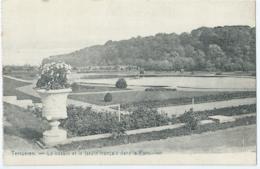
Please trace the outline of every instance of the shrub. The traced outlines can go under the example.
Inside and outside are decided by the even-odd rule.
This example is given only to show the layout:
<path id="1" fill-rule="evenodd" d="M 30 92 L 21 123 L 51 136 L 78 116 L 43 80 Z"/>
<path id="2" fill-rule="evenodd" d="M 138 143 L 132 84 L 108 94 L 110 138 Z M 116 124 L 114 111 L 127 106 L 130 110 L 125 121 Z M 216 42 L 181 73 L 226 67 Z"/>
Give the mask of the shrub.
<path id="1" fill-rule="evenodd" d="M 191 110 L 185 113 L 179 118 L 181 122 L 182 122 L 186 123 L 186 127 L 191 130 L 195 130 L 197 127 L 199 123 L 200 119 L 200 118 L 199 114 L 195 112 L 191 109 Z"/>
<path id="2" fill-rule="evenodd" d="M 68 118 L 64 120 L 61 120 L 61 125 L 59 125 L 67 130 L 69 135 L 76 136 L 85 136 L 90 135 L 108 133 L 112 133 L 115 129 L 116 131 L 115 127 L 119 125 L 118 118 L 116 115 L 110 113 L 102 112 L 97 113 L 90 108 L 76 107 L 78 106 L 75 106 L 71 105 L 67 107 Z"/>
<path id="3" fill-rule="evenodd" d="M 171 119 L 168 116 L 167 118 L 167 114 L 160 113 L 157 111 L 158 110 L 153 108 L 142 106 L 138 107 L 129 115 L 124 115 L 122 118 L 122 122 L 123 120 L 125 124 L 127 129 L 135 129 L 153 127 L 165 125 L 168 125 Z"/>
<path id="4" fill-rule="evenodd" d="M 104 97 L 104 101 L 107 102 L 111 102 L 112 100 L 112 94 L 110 93 L 106 93 L 106 95 Z"/>
<path id="5" fill-rule="evenodd" d="M 124 89 L 122 88 L 127 88 L 127 83 L 125 79 L 123 78 L 119 78 L 121 79 L 117 79 L 119 80 L 117 81 L 115 86 L 118 88 Z"/>
<path id="6" fill-rule="evenodd" d="M 113 138 L 115 139 L 125 135 L 126 128 L 125 125 L 126 127 L 125 123 L 119 122 L 118 123 L 114 123 L 114 125 L 113 125 L 111 130 L 112 132 L 112 138 Z"/>
<path id="7" fill-rule="evenodd" d="M 118 121 L 118 116 L 115 114 L 104 112 L 99 113 L 94 111 L 90 108 L 77 107 L 72 105 L 67 107 L 68 118 L 64 120 L 60 120 L 61 122 L 61 126 L 67 130 L 69 135 L 74 136 L 84 136 L 96 134 L 112 133 L 113 138 L 117 138 L 125 134 L 126 129 L 127 130 L 152 127 L 168 125 L 171 120 L 166 114 L 161 114 L 155 109 L 145 107 L 141 107 L 137 108 L 133 113 L 126 115 L 121 115 L 121 122 Z"/>

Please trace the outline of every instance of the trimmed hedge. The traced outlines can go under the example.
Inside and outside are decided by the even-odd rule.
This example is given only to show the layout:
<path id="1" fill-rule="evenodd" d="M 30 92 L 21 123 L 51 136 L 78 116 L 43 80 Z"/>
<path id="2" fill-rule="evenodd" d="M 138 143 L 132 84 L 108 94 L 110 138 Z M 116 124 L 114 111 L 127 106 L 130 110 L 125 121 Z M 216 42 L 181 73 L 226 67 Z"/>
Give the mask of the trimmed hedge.
<path id="1" fill-rule="evenodd" d="M 169 106 L 180 105 L 191 104 L 192 97 L 184 97 L 182 98 L 178 98 L 163 100 L 156 100 L 142 101 L 129 103 L 121 104 L 121 108 L 124 109 L 132 109 L 132 108 L 141 106 L 157 108 L 158 107 L 165 107 Z M 228 100 L 232 99 L 245 98 L 249 98 L 256 97 L 256 92 L 254 91 L 245 91 L 241 92 L 223 93 L 213 95 L 209 95 L 199 96 L 194 97 L 195 104 L 200 103 L 211 102 Z"/>

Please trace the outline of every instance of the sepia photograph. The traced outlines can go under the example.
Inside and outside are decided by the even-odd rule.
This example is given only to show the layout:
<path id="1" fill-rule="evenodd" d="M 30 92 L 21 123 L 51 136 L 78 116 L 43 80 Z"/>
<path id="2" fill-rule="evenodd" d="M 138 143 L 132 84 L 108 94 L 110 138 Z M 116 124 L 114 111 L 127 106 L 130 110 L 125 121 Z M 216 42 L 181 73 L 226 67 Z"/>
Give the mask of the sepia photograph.
<path id="1" fill-rule="evenodd" d="M 5 165 L 141 165 L 257 165 L 256 73 L 256 0 L 250 0 L 48 0 L 2 0 L 2 95 L 3 161 Z"/>

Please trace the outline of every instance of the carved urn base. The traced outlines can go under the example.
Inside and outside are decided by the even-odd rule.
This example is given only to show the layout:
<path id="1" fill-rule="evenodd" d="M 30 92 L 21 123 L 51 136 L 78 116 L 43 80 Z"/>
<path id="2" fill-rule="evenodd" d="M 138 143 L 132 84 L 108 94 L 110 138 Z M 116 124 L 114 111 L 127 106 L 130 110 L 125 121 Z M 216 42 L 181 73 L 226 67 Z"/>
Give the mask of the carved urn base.
<path id="1" fill-rule="evenodd" d="M 65 130 L 61 129 L 58 127 L 60 123 L 59 121 L 50 121 L 49 123 L 51 127 L 51 129 L 46 131 L 43 133 L 43 137 L 42 140 L 45 145 L 50 146 L 51 146 L 63 143 L 64 142 L 67 140 L 67 132 Z"/>
<path id="2" fill-rule="evenodd" d="M 42 102 L 43 106 L 42 115 L 44 117 L 48 120 L 48 122 L 51 127 L 51 129 L 44 132 L 43 135 L 42 142 L 47 146 L 53 146 L 55 145 L 64 143 L 67 139 L 67 133 L 65 130 L 61 129 L 58 127 L 60 123 L 58 120 L 67 118 L 67 112 L 66 108 L 67 104 L 67 97 L 71 89 L 61 89 L 57 90 L 37 90 L 37 91 L 41 97 Z"/>

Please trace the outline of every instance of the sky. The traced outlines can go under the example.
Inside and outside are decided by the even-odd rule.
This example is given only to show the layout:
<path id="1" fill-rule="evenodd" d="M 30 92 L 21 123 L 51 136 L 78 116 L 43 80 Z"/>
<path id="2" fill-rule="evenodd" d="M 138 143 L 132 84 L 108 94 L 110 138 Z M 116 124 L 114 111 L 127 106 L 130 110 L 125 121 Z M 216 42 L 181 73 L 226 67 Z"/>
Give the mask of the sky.
<path id="1" fill-rule="evenodd" d="M 89 46 L 99 44 L 103 44 L 109 40 L 120 40 L 138 36 L 149 36 L 158 33 L 176 33 L 189 32 L 194 29 L 204 26 L 212 27 L 216 26 L 233 25 L 244 25 L 255 26 L 255 0 L 2 0 L 2 32 L 3 56 L 3 65 L 7 64 L 20 65 L 24 64 L 39 65 L 43 58 L 53 55 L 67 53 Z"/>

